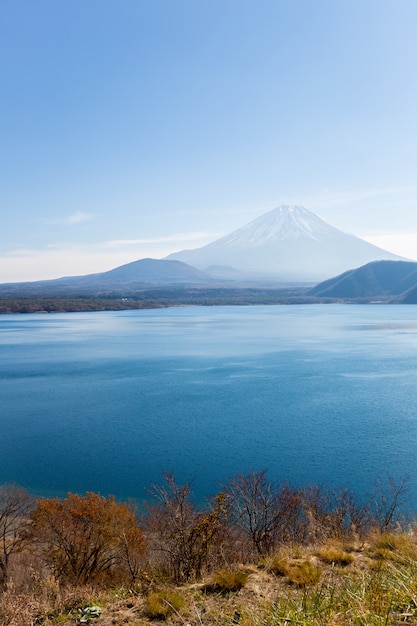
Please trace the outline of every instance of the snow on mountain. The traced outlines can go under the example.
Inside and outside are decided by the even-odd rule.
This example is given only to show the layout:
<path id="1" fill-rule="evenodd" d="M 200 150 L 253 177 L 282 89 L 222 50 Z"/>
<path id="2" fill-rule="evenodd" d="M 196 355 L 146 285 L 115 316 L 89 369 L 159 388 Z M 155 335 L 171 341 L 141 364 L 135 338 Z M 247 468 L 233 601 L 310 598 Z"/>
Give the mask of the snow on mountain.
<path id="1" fill-rule="evenodd" d="M 306 237 L 321 241 L 332 237 L 334 228 L 303 206 L 281 206 L 265 214 L 239 229 L 209 245 L 215 246 L 232 245 L 240 246 L 244 245 L 255 246 L 262 245 L 268 241 L 291 239 Z"/>
<path id="2" fill-rule="evenodd" d="M 376 260 L 399 260 L 399 257 L 370 244 L 359 238 L 339 230 L 303 206 L 281 206 L 259 217 L 241 228 L 201 248 L 183 251 L 169 255 L 166 259 L 183 261 L 200 269 L 210 271 L 210 266 L 222 266 L 224 275 L 225 267 L 229 267 L 231 274 L 237 270 L 244 276 L 255 280 L 261 277 L 288 282 L 317 282 Z"/>

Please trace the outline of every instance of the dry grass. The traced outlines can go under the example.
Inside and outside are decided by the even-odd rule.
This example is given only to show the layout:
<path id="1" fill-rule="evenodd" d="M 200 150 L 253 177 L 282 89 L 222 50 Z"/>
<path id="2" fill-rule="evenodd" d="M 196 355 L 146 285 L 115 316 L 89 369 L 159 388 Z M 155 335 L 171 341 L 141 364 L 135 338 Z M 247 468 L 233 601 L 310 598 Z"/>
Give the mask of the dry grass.
<path id="1" fill-rule="evenodd" d="M 213 579 L 214 581 L 214 588 L 221 593 L 236 592 L 243 588 L 248 581 L 249 573 L 246 569 L 238 568 L 225 568 L 215 572 Z"/>
<path id="2" fill-rule="evenodd" d="M 403 533 L 372 535 L 362 547 L 348 552 L 345 546 L 331 543 L 313 547 L 295 547 L 282 550 L 258 566 L 254 564 L 224 568 L 213 573 L 201 582 L 194 582 L 175 587 L 154 582 L 138 585 L 133 589 L 62 588 L 54 577 L 39 574 L 27 564 L 13 570 L 13 578 L 8 587 L 0 596 L 0 626 L 74 626 L 79 623 L 76 612 L 91 603 L 102 607 L 101 616 L 90 620 L 90 624 L 101 626 L 140 626 L 162 623 L 174 626 L 234 626 L 282 626 L 289 624 L 304 626 L 395 626 L 402 624 L 417 625 L 417 554 L 414 536 Z M 214 583 L 218 586 L 216 593 L 208 593 L 208 587 Z"/>
<path id="3" fill-rule="evenodd" d="M 383 534 L 379 533 L 373 537 L 372 544 L 369 550 L 369 555 L 373 558 L 384 560 L 398 561 L 400 562 L 406 560 L 417 560 L 417 551 L 416 538 L 412 535 L 408 533 L 395 533 L 391 532 Z"/>
<path id="4" fill-rule="evenodd" d="M 280 552 L 266 559 L 262 560 L 261 565 L 265 567 L 269 571 L 278 576 L 285 576 L 286 574 L 288 563 L 288 556 Z"/>
<path id="5" fill-rule="evenodd" d="M 9 584 L 7 588 L 0 596 L 0 626 L 33 626 L 40 624 L 47 626 L 54 624 L 61 624 L 75 620 L 76 611 L 85 607 L 89 604 L 95 604 L 96 592 L 89 588 L 73 588 L 61 589 L 54 579 L 47 578 L 36 586 L 36 591 L 17 592 L 13 584 Z"/>
<path id="6" fill-rule="evenodd" d="M 321 569 L 315 565 L 312 561 L 308 559 L 289 562 L 286 568 L 286 576 L 289 582 L 300 587 L 304 587 L 318 583 L 322 575 Z"/>
<path id="7" fill-rule="evenodd" d="M 339 547 L 330 545 L 321 547 L 320 549 L 316 551 L 316 555 L 323 563 L 337 565 L 344 567 L 351 564 L 354 560 L 352 553 L 346 551 Z"/>
<path id="8" fill-rule="evenodd" d="M 145 606 L 145 614 L 151 619 L 166 620 L 170 614 L 180 615 L 180 611 L 183 611 L 185 603 L 184 597 L 179 593 L 169 589 L 157 591 L 149 593 Z"/>

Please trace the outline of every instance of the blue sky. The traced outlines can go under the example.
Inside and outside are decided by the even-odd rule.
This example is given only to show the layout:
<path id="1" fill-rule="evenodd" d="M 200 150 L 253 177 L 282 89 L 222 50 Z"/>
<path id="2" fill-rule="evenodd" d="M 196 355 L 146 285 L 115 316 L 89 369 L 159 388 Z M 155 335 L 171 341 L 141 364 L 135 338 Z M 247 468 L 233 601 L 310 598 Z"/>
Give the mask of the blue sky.
<path id="1" fill-rule="evenodd" d="M 0 281 L 31 280 L 102 271 L 143 257 L 161 258 L 171 252 L 206 244 L 281 204 L 302 204 L 340 228 L 407 257 L 417 258 L 417 37 L 417 1 L 409 0 L 5 0 L 0 3 L 0 52 L 1 80 L 0 117 Z"/>

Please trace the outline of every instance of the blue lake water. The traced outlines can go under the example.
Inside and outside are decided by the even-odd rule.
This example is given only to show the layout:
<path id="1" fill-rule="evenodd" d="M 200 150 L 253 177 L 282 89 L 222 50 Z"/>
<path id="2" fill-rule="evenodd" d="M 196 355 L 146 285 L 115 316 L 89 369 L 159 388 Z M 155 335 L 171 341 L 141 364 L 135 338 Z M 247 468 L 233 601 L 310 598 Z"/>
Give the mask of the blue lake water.
<path id="1" fill-rule="evenodd" d="M 163 470 L 173 471 L 180 482 L 193 478 L 197 497 L 216 493 L 218 483 L 238 472 L 268 468 L 270 479 L 303 486 L 307 483 L 346 486 L 362 494 L 369 490 L 376 478 L 410 476 L 411 501 L 417 501 L 417 307 L 411 306 L 367 305 L 306 305 L 302 306 L 191 307 L 136 311 L 64 314 L 0 316 L 0 483 L 15 482 L 37 494 L 50 495 L 90 491 L 115 494 L 119 498 L 145 498 L 150 482 L 160 483 Z"/>

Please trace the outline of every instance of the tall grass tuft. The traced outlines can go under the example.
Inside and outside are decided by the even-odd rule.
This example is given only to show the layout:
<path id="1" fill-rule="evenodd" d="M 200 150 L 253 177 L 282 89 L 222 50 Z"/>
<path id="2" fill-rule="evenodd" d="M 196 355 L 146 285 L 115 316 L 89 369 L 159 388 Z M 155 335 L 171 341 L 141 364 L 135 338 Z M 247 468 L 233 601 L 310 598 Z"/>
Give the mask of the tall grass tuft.
<path id="1" fill-rule="evenodd" d="M 285 573 L 289 581 L 297 586 L 304 587 L 318 583 L 320 581 L 322 573 L 320 569 L 309 560 L 304 560 L 300 561 L 295 561 L 288 563 Z"/>
<path id="2" fill-rule="evenodd" d="M 316 555 L 323 563 L 328 564 L 343 566 L 344 567 L 353 563 L 354 559 L 353 555 L 340 548 L 332 546 L 324 546 L 316 551 Z"/>
<path id="3" fill-rule="evenodd" d="M 182 595 L 174 591 L 168 590 L 163 590 L 159 591 L 149 592 L 145 606 L 145 612 L 146 616 L 152 619 L 166 620 L 172 613 L 177 613 L 184 607 L 185 601 Z"/>
<path id="4" fill-rule="evenodd" d="M 369 550 L 369 555 L 373 558 L 383 561 L 388 560 L 400 562 L 410 560 L 417 560 L 417 546 L 413 537 L 405 533 L 381 533 L 375 536 L 371 547 Z"/>
<path id="5" fill-rule="evenodd" d="M 213 577 L 215 589 L 221 593 L 236 592 L 243 588 L 247 582 L 249 574 L 245 569 L 225 568 L 215 572 Z"/>

